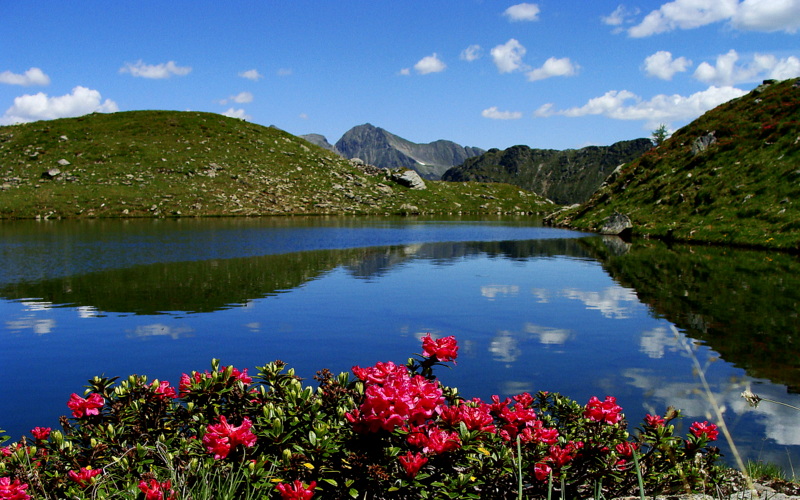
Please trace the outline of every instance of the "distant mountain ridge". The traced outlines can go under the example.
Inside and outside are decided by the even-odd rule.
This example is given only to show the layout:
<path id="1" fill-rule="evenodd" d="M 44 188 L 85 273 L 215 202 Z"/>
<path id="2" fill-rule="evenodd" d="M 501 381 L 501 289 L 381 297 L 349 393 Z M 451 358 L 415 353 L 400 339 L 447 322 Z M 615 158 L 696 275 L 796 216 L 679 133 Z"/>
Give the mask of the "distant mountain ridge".
<path id="1" fill-rule="evenodd" d="M 561 204 L 574 204 L 586 201 L 618 166 L 634 160 L 653 147 L 651 140 L 643 138 L 618 142 L 610 146 L 594 146 L 566 150 L 534 149 L 521 144 L 504 150 L 492 149 L 482 155 L 470 158 L 460 165 L 447 170 L 442 176 L 442 180 L 456 182 L 472 181 L 509 183 L 534 192 Z"/>
<path id="2" fill-rule="evenodd" d="M 466 159 L 483 154 L 485 150 L 474 147 L 466 147 L 448 140 L 439 140 L 425 144 L 418 144 L 404 139 L 381 128 L 368 123 L 351 128 L 334 145 L 330 145 L 325 137 L 318 134 L 310 134 L 300 136 L 316 145 L 334 151 L 348 159 L 359 158 L 368 164 L 384 168 L 395 168 L 402 167 L 414 169 L 425 179 L 439 180 L 444 172 L 454 166 L 462 164 Z"/>

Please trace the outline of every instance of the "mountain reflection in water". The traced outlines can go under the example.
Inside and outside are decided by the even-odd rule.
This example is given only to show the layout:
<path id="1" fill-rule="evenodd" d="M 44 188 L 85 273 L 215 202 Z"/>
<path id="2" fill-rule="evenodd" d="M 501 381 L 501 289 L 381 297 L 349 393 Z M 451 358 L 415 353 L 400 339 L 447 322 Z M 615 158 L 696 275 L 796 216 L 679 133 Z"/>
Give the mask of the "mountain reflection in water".
<path id="1" fill-rule="evenodd" d="M 707 420 L 710 409 L 693 371 L 696 358 L 707 377 L 741 451 L 748 458 L 800 463 L 800 431 L 795 430 L 797 415 L 775 405 L 749 409 L 739 395 L 745 387 L 772 399 L 799 405 L 800 369 L 797 347 L 800 263 L 793 256 L 707 247 L 670 246 L 650 241 L 625 242 L 536 226 L 525 220 L 462 221 L 355 219 L 273 219 L 132 223 L 105 221 L 99 224 L 0 225 L 0 327 L 7 361 L 0 366 L 5 383 L 0 388 L 0 425 L 15 439 L 36 425 L 55 426 L 68 398 L 95 375 L 122 376 L 135 373 L 176 382 L 182 372 L 206 369 L 212 357 L 246 369 L 282 358 L 310 383 L 315 371 L 325 367 L 337 372 L 382 361 L 402 362 L 419 349 L 419 339 L 428 332 L 435 336 L 456 335 L 461 348 L 457 366 L 437 371 L 444 383 L 458 387 L 462 396 L 487 398 L 540 390 L 558 391 L 584 404 L 590 396 L 616 395 L 633 427 L 648 413 L 663 413 L 669 404 L 685 410 L 684 433 L 693 419 Z"/>

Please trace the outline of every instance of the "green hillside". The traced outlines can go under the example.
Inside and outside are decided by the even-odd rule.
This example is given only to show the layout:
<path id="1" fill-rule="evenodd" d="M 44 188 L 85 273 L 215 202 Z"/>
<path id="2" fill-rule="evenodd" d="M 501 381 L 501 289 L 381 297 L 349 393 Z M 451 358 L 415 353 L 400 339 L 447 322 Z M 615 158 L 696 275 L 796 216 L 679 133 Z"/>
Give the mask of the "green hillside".
<path id="1" fill-rule="evenodd" d="M 800 250 L 800 79 L 779 82 L 768 81 L 747 95 L 719 106 L 674 133 L 666 142 L 615 172 L 586 204 L 556 213 L 547 220 L 555 224 L 599 231 L 605 219 L 615 212 L 627 215 L 633 224 L 633 233 L 668 239 Z"/>
<path id="2" fill-rule="evenodd" d="M 278 129 L 210 113 L 163 111 L 133 111 L 108 114 L 100 114 L 0 127 L 0 218 L 207 216 L 297 214 L 500 213 L 547 212 L 553 206 L 540 197 L 513 186 L 475 183 L 456 184 L 427 181 L 427 189 L 415 190 L 393 181 L 389 171 L 353 164 L 335 154 Z"/>

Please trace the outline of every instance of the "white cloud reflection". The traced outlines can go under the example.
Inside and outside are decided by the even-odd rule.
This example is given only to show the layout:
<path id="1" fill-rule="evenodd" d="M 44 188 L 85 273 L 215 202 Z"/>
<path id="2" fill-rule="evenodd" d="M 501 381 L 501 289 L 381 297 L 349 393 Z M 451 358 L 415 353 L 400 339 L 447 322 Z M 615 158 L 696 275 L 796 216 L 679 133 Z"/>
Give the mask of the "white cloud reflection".
<path id="1" fill-rule="evenodd" d="M 536 336 L 541 344 L 550 345 L 563 345 L 570 337 L 572 333 L 570 330 L 541 326 L 530 323 L 526 323 L 525 328 L 526 333 Z"/>
<path id="2" fill-rule="evenodd" d="M 638 297 L 633 289 L 624 288 L 620 286 L 608 287 L 600 291 L 586 291 L 574 289 L 565 289 L 560 292 L 561 295 L 567 298 L 581 301 L 585 304 L 587 309 L 600 311 L 604 317 L 612 319 L 625 319 L 629 317 L 632 312 L 633 305 L 639 304 Z"/>
<path id="3" fill-rule="evenodd" d="M 189 336 L 193 329 L 189 327 L 172 327 L 159 323 L 154 324 L 137 326 L 135 330 L 132 331 L 128 330 L 127 338 L 143 338 L 167 336 L 175 340 L 180 338 Z"/>
<path id="4" fill-rule="evenodd" d="M 481 295 L 489 299 L 490 300 L 494 300 L 497 296 L 501 295 L 508 296 L 515 296 L 519 294 L 519 286 L 515 285 L 487 285 L 481 287 Z"/>
<path id="5" fill-rule="evenodd" d="M 56 321 L 53 319 L 38 319 L 30 317 L 28 318 L 24 318 L 17 320 L 6 321 L 7 330 L 13 331 L 32 330 L 34 334 L 39 335 L 47 334 L 52 332 L 56 325 Z"/>
<path id="6" fill-rule="evenodd" d="M 663 358 L 667 350 L 673 352 L 677 350 L 679 343 L 678 339 L 674 333 L 665 327 L 656 327 L 654 329 L 642 332 L 640 340 L 640 351 L 646 354 L 653 359 L 658 359 Z"/>

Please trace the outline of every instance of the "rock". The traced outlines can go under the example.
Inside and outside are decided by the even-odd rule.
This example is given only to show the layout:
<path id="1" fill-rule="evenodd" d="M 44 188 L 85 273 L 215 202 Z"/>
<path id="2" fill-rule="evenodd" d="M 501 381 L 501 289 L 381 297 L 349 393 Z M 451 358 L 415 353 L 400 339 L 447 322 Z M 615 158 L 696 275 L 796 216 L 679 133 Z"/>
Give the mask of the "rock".
<path id="1" fill-rule="evenodd" d="M 57 164 L 61 166 L 66 166 L 70 165 L 70 162 L 67 160 L 62 158 L 57 161 Z"/>
<path id="2" fill-rule="evenodd" d="M 409 204 L 402 204 L 399 209 L 401 213 L 408 215 L 409 214 L 419 214 L 420 212 L 419 208 L 413 205 Z"/>
<path id="3" fill-rule="evenodd" d="M 46 179 L 53 179 L 60 175 L 61 173 L 60 169 L 56 168 L 52 168 L 42 173 L 41 178 Z"/>
<path id="4" fill-rule="evenodd" d="M 692 147 L 692 154 L 696 155 L 706 150 L 708 147 L 716 142 L 715 131 L 711 131 L 707 135 L 699 137 L 693 142 Z"/>
<path id="5" fill-rule="evenodd" d="M 65 142 L 69 140 L 67 136 L 65 135 L 63 135 L 59 137 L 60 141 L 64 141 Z"/>
<path id="6" fill-rule="evenodd" d="M 416 171 L 412 170 L 405 170 L 399 173 L 394 173 L 391 175 L 391 179 L 399 184 L 406 186 L 414 190 L 423 190 L 427 188 L 426 184 Z"/>
<path id="7" fill-rule="evenodd" d="M 619 212 L 615 212 L 605 220 L 600 232 L 601 234 L 608 235 L 616 235 L 621 236 L 630 234 L 631 230 L 633 227 L 629 217 Z"/>

